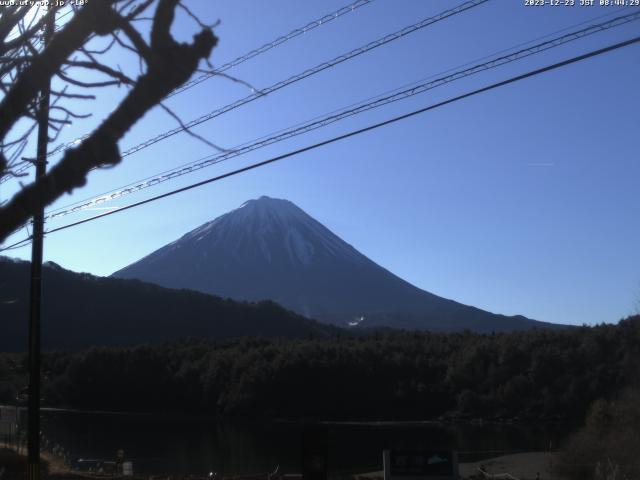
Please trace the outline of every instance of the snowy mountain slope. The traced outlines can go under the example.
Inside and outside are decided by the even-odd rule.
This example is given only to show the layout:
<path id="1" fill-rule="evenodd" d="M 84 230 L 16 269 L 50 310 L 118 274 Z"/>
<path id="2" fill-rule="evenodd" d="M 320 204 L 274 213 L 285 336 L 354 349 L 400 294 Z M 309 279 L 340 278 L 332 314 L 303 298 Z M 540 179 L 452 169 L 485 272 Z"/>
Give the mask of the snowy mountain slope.
<path id="1" fill-rule="evenodd" d="M 442 298 L 417 288 L 371 261 L 291 202 L 260 196 L 200 227 L 112 275 L 121 278 L 135 278 L 172 288 L 187 288 L 241 300 L 255 300 L 270 299 L 308 317 L 339 325 L 382 326 L 442 330 L 472 329 L 481 331 L 522 329 L 544 324 L 521 317 L 509 317 L 497 315 Z"/>

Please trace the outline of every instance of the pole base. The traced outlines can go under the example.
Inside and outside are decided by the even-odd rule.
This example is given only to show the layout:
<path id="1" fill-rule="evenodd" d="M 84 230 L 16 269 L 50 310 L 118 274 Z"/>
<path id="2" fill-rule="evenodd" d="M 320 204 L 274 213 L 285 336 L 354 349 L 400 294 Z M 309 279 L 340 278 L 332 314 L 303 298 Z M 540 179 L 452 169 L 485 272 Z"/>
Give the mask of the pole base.
<path id="1" fill-rule="evenodd" d="M 41 467 L 39 463 L 28 463 L 27 466 L 27 471 L 26 480 L 40 480 L 41 478 Z"/>

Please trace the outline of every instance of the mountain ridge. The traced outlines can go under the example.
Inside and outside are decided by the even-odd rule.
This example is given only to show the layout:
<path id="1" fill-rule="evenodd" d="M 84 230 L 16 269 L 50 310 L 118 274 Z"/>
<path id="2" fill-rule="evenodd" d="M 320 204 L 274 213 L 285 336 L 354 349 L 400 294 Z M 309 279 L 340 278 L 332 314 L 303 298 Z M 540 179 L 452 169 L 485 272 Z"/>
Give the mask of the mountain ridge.
<path id="1" fill-rule="evenodd" d="M 372 261 L 290 201 L 264 196 L 245 202 L 241 206 L 202 225 L 112 275 L 118 278 L 137 278 L 171 288 L 187 288 L 234 299 L 255 301 L 269 299 L 307 317 L 342 326 L 354 325 L 411 329 L 450 330 L 470 329 L 479 331 L 510 330 L 553 325 L 528 319 L 520 315 L 510 317 L 485 311 L 444 298 L 418 288 Z"/>
<path id="2" fill-rule="evenodd" d="M 341 329 L 324 325 L 291 312 L 272 302 L 252 303 L 237 302 L 194 291 L 169 289 L 140 281 L 95 276 L 87 273 L 76 273 L 48 261 L 43 269 L 42 326 L 43 349 L 78 349 L 93 346 L 127 346 L 168 341 L 186 337 L 222 339 L 250 336 L 305 338 L 310 336 L 327 337 L 340 333 Z M 29 262 L 0 256 L 0 351 L 22 351 L 27 347 L 27 321 L 29 309 Z"/>

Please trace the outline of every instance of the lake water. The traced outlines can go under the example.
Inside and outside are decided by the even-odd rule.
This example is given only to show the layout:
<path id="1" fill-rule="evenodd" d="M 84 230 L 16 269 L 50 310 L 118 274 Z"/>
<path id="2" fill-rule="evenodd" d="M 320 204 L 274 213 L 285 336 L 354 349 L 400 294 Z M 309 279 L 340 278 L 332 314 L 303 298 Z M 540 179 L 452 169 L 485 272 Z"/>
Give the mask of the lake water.
<path id="1" fill-rule="evenodd" d="M 136 473 L 200 474 L 212 471 L 227 474 L 246 474 L 271 472 L 277 464 L 284 473 L 301 472 L 302 440 L 305 427 L 299 423 L 262 423 L 240 424 L 221 423 L 213 420 L 61 412 L 45 412 L 41 426 L 48 441 L 61 445 L 74 458 L 95 458 L 113 460 L 118 449 L 124 449 L 126 458 L 133 461 Z M 422 423 L 409 425 L 375 424 L 325 424 L 328 440 L 328 464 L 330 472 L 381 470 L 383 448 L 454 450 L 461 452 L 461 461 L 469 461 L 498 456 L 500 452 L 544 450 L 555 447 L 565 438 L 569 428 L 556 425 L 531 426 L 486 424 L 482 425 L 461 424 L 447 425 Z"/>

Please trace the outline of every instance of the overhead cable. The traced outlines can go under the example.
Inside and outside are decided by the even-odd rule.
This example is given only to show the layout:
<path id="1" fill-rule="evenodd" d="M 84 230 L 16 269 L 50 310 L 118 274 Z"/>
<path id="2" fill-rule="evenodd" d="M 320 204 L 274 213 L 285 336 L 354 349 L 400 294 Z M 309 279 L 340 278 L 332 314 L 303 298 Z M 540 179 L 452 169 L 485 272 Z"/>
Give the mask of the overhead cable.
<path id="1" fill-rule="evenodd" d="M 207 156 L 172 169 L 157 174 L 100 195 L 49 211 L 45 218 L 54 219 L 94 207 L 101 204 L 160 184 L 173 179 L 287 139 L 318 129 L 355 115 L 420 94 L 454 81 L 528 57 L 584 37 L 640 19 L 640 11 L 629 15 L 622 16 L 525 48 L 507 54 L 435 79 L 426 81 L 386 95 L 376 97 L 374 100 L 358 104 L 280 131 L 270 136 L 266 136 L 254 141 L 245 143 L 226 152 Z"/>
<path id="2" fill-rule="evenodd" d="M 287 42 L 318 27 L 323 26 L 334 20 L 343 16 L 373 2 L 375 0 L 357 0 L 321 17 L 312 21 L 301 27 L 296 28 L 288 33 L 279 37 L 228 62 L 210 72 L 205 73 L 194 79 L 187 82 L 170 93 L 166 98 L 179 94 L 212 77 L 220 74 L 240 64 Z M 90 136 L 85 134 L 69 142 L 61 144 L 48 153 L 49 157 L 61 151 L 67 150 L 76 146 Z M 27 162 L 14 172 L 18 175 L 30 169 L 32 164 Z M 0 177 L 0 183 L 3 183 L 11 178 L 10 176 Z M 59 19 L 69 14 L 71 10 L 59 17 Z M 57 31 L 62 27 L 57 27 Z"/>
<path id="3" fill-rule="evenodd" d="M 180 188 L 101 214 L 49 230 L 45 233 L 49 234 L 64 230 L 143 205 L 240 174 L 328 145 L 352 137 L 377 129 L 456 102 L 486 92 L 554 70 L 640 42 L 640 35 L 633 38 L 543 67 L 525 73 L 466 93 L 381 122 L 334 137 L 260 162 Z M 28 241 L 28 237 L 22 241 Z"/>

